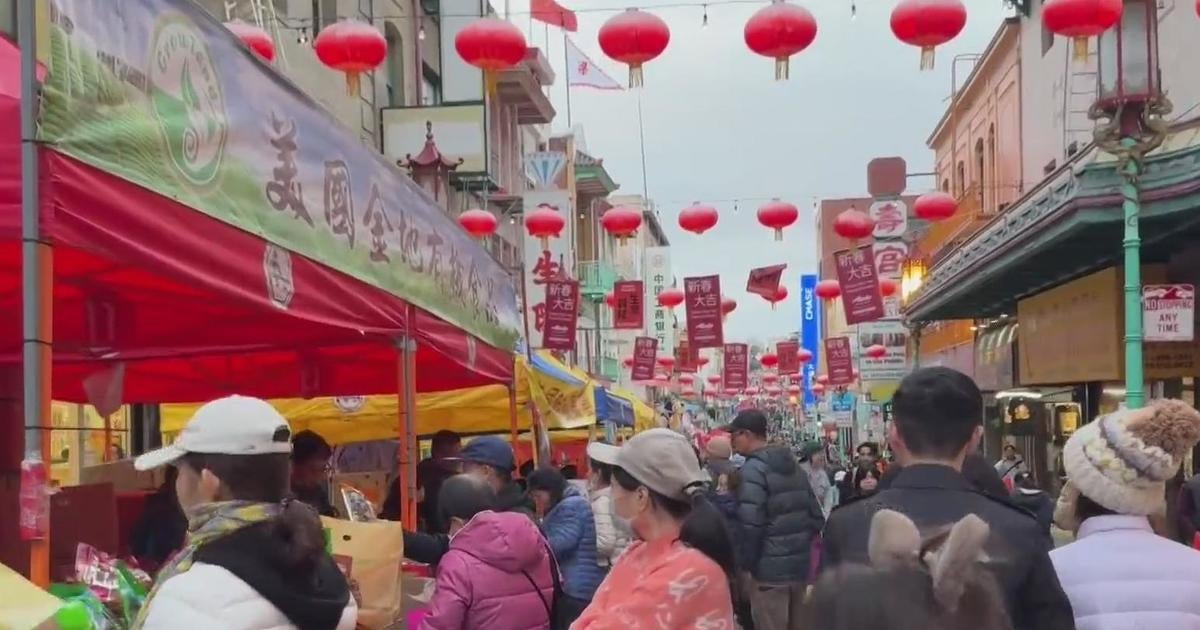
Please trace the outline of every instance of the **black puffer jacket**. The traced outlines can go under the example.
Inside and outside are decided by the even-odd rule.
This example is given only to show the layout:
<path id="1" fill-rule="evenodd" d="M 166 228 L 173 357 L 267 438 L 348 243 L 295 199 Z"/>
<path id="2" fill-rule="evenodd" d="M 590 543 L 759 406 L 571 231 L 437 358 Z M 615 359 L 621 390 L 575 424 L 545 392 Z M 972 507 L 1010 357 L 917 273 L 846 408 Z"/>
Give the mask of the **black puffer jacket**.
<path id="1" fill-rule="evenodd" d="M 782 445 L 768 445 L 749 455 L 741 470 L 741 482 L 738 488 L 738 515 L 742 530 L 742 548 L 739 556 L 743 570 L 750 572 L 756 580 L 769 583 L 805 582 L 809 578 L 812 543 L 824 526 L 822 510 L 812 491 L 807 477 L 800 469 L 790 449 Z"/>

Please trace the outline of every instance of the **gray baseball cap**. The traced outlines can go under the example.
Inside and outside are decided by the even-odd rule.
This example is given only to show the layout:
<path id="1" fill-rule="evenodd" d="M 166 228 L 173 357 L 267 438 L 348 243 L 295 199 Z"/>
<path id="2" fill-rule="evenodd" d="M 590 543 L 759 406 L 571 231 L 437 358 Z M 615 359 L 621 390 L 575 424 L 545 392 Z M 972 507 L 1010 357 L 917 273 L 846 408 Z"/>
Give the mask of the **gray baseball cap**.
<path id="1" fill-rule="evenodd" d="M 708 482 L 701 470 L 694 451 L 685 437 L 669 429 L 655 428 L 637 434 L 621 446 L 617 446 L 595 442 L 588 445 L 587 454 L 592 460 L 622 468 L 645 486 L 666 497 L 681 501 L 687 501 L 689 488 Z"/>

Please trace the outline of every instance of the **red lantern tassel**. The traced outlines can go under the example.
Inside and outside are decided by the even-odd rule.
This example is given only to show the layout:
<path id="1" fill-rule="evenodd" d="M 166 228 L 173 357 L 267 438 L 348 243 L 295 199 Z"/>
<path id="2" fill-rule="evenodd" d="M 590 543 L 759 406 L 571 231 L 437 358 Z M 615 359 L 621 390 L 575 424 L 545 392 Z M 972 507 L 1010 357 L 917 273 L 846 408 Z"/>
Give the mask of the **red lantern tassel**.
<path id="1" fill-rule="evenodd" d="M 1077 37 L 1073 38 L 1073 59 L 1076 64 L 1086 64 L 1088 60 L 1090 50 L 1089 41 L 1090 37 Z"/>
<path id="2" fill-rule="evenodd" d="M 347 72 L 346 76 L 347 96 L 356 96 L 359 94 L 360 86 L 360 75 L 356 72 Z"/>
<path id="3" fill-rule="evenodd" d="M 921 51 L 920 68 L 922 71 L 931 70 L 934 68 L 935 54 L 935 48 L 931 46 L 922 47 Z"/>
<path id="4" fill-rule="evenodd" d="M 629 67 L 629 88 L 639 88 L 643 86 L 643 72 L 641 64 L 631 64 Z"/>
<path id="5" fill-rule="evenodd" d="M 485 93 L 490 97 L 495 96 L 498 88 L 498 77 L 496 72 L 489 70 L 483 71 L 485 87 Z"/>
<path id="6" fill-rule="evenodd" d="M 776 228 L 775 231 L 775 241 L 780 242 L 783 240 L 783 230 L 780 228 Z"/>
<path id="7" fill-rule="evenodd" d="M 544 251 L 549 249 L 549 237 L 545 236 L 540 236 L 539 238 L 542 250 Z"/>
<path id="8" fill-rule="evenodd" d="M 780 57 L 775 59 L 775 80 L 785 80 L 789 79 L 789 75 L 790 57 Z"/>

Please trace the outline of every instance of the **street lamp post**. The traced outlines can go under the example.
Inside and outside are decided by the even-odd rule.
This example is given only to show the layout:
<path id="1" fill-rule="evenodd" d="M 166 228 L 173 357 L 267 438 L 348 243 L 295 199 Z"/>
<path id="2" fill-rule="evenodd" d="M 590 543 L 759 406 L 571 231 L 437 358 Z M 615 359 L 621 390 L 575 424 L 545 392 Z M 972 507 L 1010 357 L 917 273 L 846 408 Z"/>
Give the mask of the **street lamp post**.
<path id="1" fill-rule="evenodd" d="M 1158 147 L 1166 137 L 1168 125 L 1164 118 L 1171 110 L 1171 104 L 1162 91 L 1158 57 L 1157 0 L 1125 0 L 1121 22 L 1099 37 L 1098 64 L 1099 94 L 1089 114 L 1096 121 L 1095 140 L 1099 147 L 1117 157 L 1117 170 L 1121 174 L 1124 218 L 1124 301 L 1126 406 L 1132 409 L 1143 407 L 1145 399 L 1143 368 L 1143 334 L 1140 263 L 1139 196 L 1139 179 L 1147 153 Z"/>

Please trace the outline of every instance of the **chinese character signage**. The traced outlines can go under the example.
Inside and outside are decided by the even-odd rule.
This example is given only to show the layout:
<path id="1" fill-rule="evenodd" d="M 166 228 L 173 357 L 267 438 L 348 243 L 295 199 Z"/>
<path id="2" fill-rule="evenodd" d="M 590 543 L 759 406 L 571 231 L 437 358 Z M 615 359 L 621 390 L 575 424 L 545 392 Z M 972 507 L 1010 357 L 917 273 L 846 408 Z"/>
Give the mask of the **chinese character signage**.
<path id="1" fill-rule="evenodd" d="M 691 344 L 689 340 L 681 340 L 677 345 L 675 352 L 675 371 L 679 373 L 690 373 L 695 374 L 698 370 L 698 349 Z"/>
<path id="2" fill-rule="evenodd" d="M 516 289 L 508 272 L 389 159 L 370 148 L 276 70 L 254 59 L 244 46 L 198 4 L 185 0 L 122 0 L 117 3 L 59 1 L 57 22 L 45 33 L 51 71 L 43 89 L 43 115 L 39 139 L 53 145 L 57 151 L 307 258 L 406 300 L 497 347 L 514 348 L 521 328 Z"/>
<path id="3" fill-rule="evenodd" d="M 550 280 L 545 285 L 545 303 L 546 307 L 545 326 L 542 342 L 544 348 L 556 350 L 569 350 L 575 347 L 579 306 L 579 282 L 571 280 Z"/>
<path id="4" fill-rule="evenodd" d="M 636 337 L 634 344 L 633 364 L 631 374 L 631 381 L 651 381 L 655 375 L 655 370 L 658 340 L 652 337 Z"/>
<path id="5" fill-rule="evenodd" d="M 525 286 L 526 314 L 529 324 L 529 343 L 532 348 L 550 348 L 544 340 L 547 325 L 548 307 L 546 286 L 548 282 L 572 278 L 570 246 L 573 221 L 568 220 L 560 238 L 548 239 L 544 249 L 540 239 L 526 234 L 524 243 L 525 261 Z M 543 205 L 548 206 L 570 218 L 569 194 L 565 191 L 527 192 L 524 196 L 524 207 L 528 211 Z"/>
<path id="6" fill-rule="evenodd" d="M 742 343 L 724 344 L 723 381 L 725 388 L 742 390 L 748 386 L 748 376 L 749 352 L 747 344 Z"/>
<path id="7" fill-rule="evenodd" d="M 749 293 L 759 295 L 768 298 L 773 298 L 777 295 L 783 272 L 786 268 L 785 264 L 752 269 L 749 274 L 746 290 Z"/>
<path id="8" fill-rule="evenodd" d="M 689 342 L 693 348 L 719 348 L 724 344 L 722 317 L 721 296 L 719 275 L 685 278 L 684 285 L 686 304 L 686 317 Z"/>
<path id="9" fill-rule="evenodd" d="M 788 375 L 798 373 L 800 369 L 799 355 L 800 343 L 795 341 L 785 341 L 777 343 L 776 352 L 778 359 L 778 370 L 780 374 Z"/>
<path id="10" fill-rule="evenodd" d="M 899 282 L 902 277 L 903 264 L 909 253 L 909 244 L 901 240 L 886 240 L 876 239 L 873 245 L 876 272 L 880 279 L 890 279 Z M 885 318 L 900 318 L 901 296 L 898 292 L 892 296 L 884 299 Z"/>
<path id="11" fill-rule="evenodd" d="M 838 279 L 842 289 L 842 300 L 846 323 L 852 325 L 878 319 L 884 316 L 884 306 L 878 283 L 872 246 L 868 244 L 855 248 L 835 252 L 834 257 Z"/>
<path id="12" fill-rule="evenodd" d="M 647 310 L 646 328 L 647 334 L 656 338 L 660 352 L 666 356 L 673 356 L 675 346 L 673 313 L 668 309 L 657 304 L 657 296 L 665 289 L 674 285 L 674 278 L 671 267 L 670 247 L 647 247 L 644 256 L 643 273 L 646 289 L 645 303 Z"/>
<path id="13" fill-rule="evenodd" d="M 907 206 L 901 199 L 881 199 L 873 202 L 869 208 L 868 214 L 876 222 L 873 236 L 877 239 L 902 238 L 907 230 Z"/>
<path id="14" fill-rule="evenodd" d="M 801 278 L 800 296 L 801 314 L 800 334 L 802 347 L 812 353 L 812 359 L 802 366 L 802 386 L 804 390 L 804 403 L 806 407 L 811 407 L 817 403 L 816 398 L 812 391 L 812 386 L 815 378 L 821 350 L 821 306 L 815 294 L 815 288 L 819 281 L 817 274 L 804 274 Z"/>
<path id="15" fill-rule="evenodd" d="M 1195 286 L 1188 284 L 1172 284 L 1170 285 L 1144 285 L 1142 291 L 1144 340 L 1150 342 L 1193 342 L 1195 328 L 1194 315 L 1195 309 L 1194 302 Z"/>
<path id="16" fill-rule="evenodd" d="M 834 386 L 847 385 L 854 381 L 853 359 L 851 349 L 850 340 L 847 336 L 825 339 L 825 350 L 827 354 L 826 360 L 828 369 L 829 384 Z"/>
<path id="17" fill-rule="evenodd" d="M 899 381 L 907 372 L 907 341 L 908 331 L 900 320 L 879 320 L 858 325 L 858 348 L 868 348 L 874 345 L 883 345 L 888 351 L 883 357 L 874 358 L 863 355 L 859 357 L 860 377 L 863 382 L 884 381 Z"/>
<path id="18" fill-rule="evenodd" d="M 645 326 L 644 282 L 640 281 L 619 281 L 614 284 L 613 292 L 615 299 L 613 315 L 613 328 L 620 330 L 642 330 Z"/>

